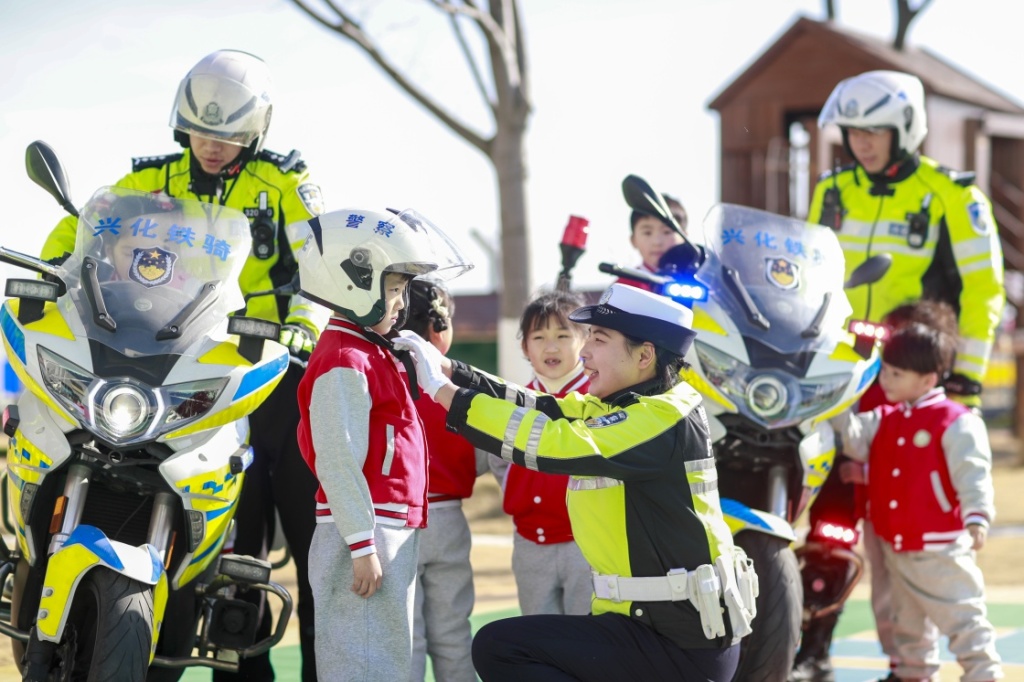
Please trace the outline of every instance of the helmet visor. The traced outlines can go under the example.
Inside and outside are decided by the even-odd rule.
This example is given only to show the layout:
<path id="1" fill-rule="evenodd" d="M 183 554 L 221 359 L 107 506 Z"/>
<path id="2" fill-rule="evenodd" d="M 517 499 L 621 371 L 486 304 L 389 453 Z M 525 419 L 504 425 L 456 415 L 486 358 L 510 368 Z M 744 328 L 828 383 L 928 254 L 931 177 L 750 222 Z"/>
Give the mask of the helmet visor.
<path id="1" fill-rule="evenodd" d="M 418 276 L 428 273 L 443 280 L 451 280 L 474 267 L 451 238 L 424 216 L 413 209 L 406 209 L 398 214 L 395 221 L 411 231 L 410 235 L 416 244 L 416 255 L 408 260 L 394 262 L 385 270 Z"/>

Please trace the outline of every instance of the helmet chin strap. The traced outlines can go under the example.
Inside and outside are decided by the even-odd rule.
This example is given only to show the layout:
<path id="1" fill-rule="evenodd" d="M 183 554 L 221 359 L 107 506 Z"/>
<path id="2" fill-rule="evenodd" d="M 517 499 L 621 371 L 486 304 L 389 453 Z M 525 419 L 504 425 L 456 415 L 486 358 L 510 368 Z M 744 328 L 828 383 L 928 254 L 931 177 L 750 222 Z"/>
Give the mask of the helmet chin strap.
<path id="1" fill-rule="evenodd" d="M 393 329 L 385 336 L 364 325 L 363 331 L 368 339 L 375 344 L 386 349 L 391 353 L 401 362 L 405 369 L 409 379 L 410 392 L 413 399 L 418 400 L 421 394 L 419 390 L 415 364 L 411 352 L 407 350 L 396 349 L 392 340 L 398 336 L 397 330 Z"/>

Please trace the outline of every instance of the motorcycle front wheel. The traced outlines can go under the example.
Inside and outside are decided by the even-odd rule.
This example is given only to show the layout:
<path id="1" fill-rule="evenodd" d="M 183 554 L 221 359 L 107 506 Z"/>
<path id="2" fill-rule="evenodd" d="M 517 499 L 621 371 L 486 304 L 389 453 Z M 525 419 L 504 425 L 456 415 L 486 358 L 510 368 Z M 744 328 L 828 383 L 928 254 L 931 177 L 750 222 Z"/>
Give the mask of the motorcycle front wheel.
<path id="1" fill-rule="evenodd" d="M 56 651 L 51 672 L 46 679 L 63 681 L 69 680 L 133 682 L 145 679 L 152 645 L 153 601 L 152 587 L 104 568 L 94 568 L 86 573 L 76 591 L 63 638 Z M 29 673 L 25 679 L 34 679 Z"/>
<path id="2" fill-rule="evenodd" d="M 734 537 L 735 544 L 742 548 L 753 562 L 759 584 L 759 594 L 756 601 L 757 614 L 752 623 L 752 633 L 742 640 L 739 665 L 733 678 L 734 682 L 786 682 L 792 667 L 799 641 L 803 599 L 801 576 L 795 554 L 786 540 L 754 531 L 744 531 Z"/>

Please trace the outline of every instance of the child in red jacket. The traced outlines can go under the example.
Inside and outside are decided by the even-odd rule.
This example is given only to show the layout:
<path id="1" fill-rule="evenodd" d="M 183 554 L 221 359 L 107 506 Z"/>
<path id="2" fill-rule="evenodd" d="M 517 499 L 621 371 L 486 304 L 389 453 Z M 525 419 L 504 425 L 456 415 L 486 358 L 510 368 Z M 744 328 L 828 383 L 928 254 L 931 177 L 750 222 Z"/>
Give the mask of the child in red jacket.
<path id="1" fill-rule="evenodd" d="M 523 615 L 548 614 L 580 615 L 589 613 L 592 589 L 590 568 L 573 538 L 566 503 L 568 476 L 542 473 L 509 464 L 497 457 L 491 457 L 492 470 L 502 483 L 504 494 L 503 510 L 512 516 L 515 527 L 512 566 L 517 585 L 519 604 Z M 556 291 L 539 295 L 526 306 L 520 321 L 522 348 L 534 371 L 534 378 L 526 385 L 527 389 L 562 397 L 573 391 L 585 393 L 589 384 L 579 357 L 585 338 L 585 328 L 569 319 L 569 314 L 586 304 L 581 295 L 569 292 Z"/>
<path id="2" fill-rule="evenodd" d="M 975 551 L 982 548 L 995 513 L 991 472 L 991 454 L 984 421 L 965 406 L 948 398 L 939 384 L 951 369 L 956 347 L 956 336 L 942 329 L 913 321 L 895 332 L 886 342 L 879 382 L 889 404 L 856 414 L 847 413 L 832 420 L 843 440 L 845 454 L 868 463 L 868 517 L 881 544 L 890 579 L 895 644 L 899 659 L 895 674 L 902 680 L 927 679 L 939 671 L 936 641 L 926 636 L 929 620 L 949 639 L 949 648 L 964 669 L 964 680 L 992 680 L 1003 677 L 993 628 L 986 617 L 983 577 L 975 562 Z"/>
<path id="3" fill-rule="evenodd" d="M 471 533 L 461 502 L 472 494 L 478 470 L 476 450 L 465 438 L 448 430 L 445 424 L 447 411 L 424 393 L 414 402 L 423 422 L 429 453 L 428 503 L 430 523 L 420 534 L 414 617 L 413 653 L 411 682 L 421 682 L 425 679 L 428 653 L 431 660 L 434 678 L 446 682 L 475 682 L 476 676 L 471 657 L 472 634 L 470 621 L 475 599 L 472 567 L 470 563 Z M 410 311 L 404 328 L 419 335 L 446 355 L 453 341 L 454 300 L 443 281 L 427 277 L 414 279 L 410 285 Z"/>

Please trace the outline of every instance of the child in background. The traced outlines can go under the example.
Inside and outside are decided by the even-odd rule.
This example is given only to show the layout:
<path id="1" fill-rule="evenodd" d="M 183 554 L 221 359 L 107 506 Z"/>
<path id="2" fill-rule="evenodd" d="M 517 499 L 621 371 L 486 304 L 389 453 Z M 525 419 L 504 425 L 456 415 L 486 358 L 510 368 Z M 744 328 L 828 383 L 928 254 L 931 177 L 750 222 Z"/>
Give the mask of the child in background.
<path id="1" fill-rule="evenodd" d="M 512 516 L 515 527 L 512 567 L 516 581 L 520 608 L 523 615 L 551 614 L 582 615 L 589 613 L 592 588 L 590 567 L 573 538 L 566 503 L 568 476 L 536 472 L 520 466 L 512 466 L 498 457 L 491 457 L 492 469 L 502 484 L 504 495 L 504 511 Z M 581 295 L 570 292 L 555 291 L 541 294 L 527 305 L 520 320 L 522 348 L 536 375 L 525 388 L 561 398 L 574 391 L 585 393 L 589 385 L 579 355 L 587 334 L 582 326 L 569 320 L 569 314 L 586 304 Z"/>
<path id="2" fill-rule="evenodd" d="M 639 269 L 654 273 L 658 272 L 660 258 L 672 247 L 683 243 L 687 224 L 687 215 L 685 209 L 678 200 L 668 195 L 662 195 L 683 232 L 677 231 L 676 227 L 651 214 L 633 209 L 630 218 L 631 234 L 630 243 L 639 253 L 642 259 Z M 622 283 L 649 291 L 653 291 L 653 287 L 645 282 L 621 277 L 616 283 Z"/>
<path id="3" fill-rule="evenodd" d="M 332 309 L 333 315 L 311 356 L 296 395 L 301 416 L 297 433 L 302 456 L 317 477 L 316 528 L 309 552 L 309 573 L 315 601 L 317 675 L 323 680 L 409 680 L 411 672 L 412 626 L 419 532 L 427 523 L 427 446 L 423 427 L 389 336 L 403 322 L 409 280 L 444 267 L 448 276 L 465 268 L 465 262 L 450 240 L 424 217 L 411 210 L 400 213 L 341 210 L 287 226 L 291 243 L 303 244 L 297 253 L 303 295 Z"/>
<path id="4" fill-rule="evenodd" d="M 472 494 L 478 470 L 474 447 L 461 436 L 447 430 L 445 426 L 446 410 L 425 394 L 414 402 L 423 422 L 429 453 L 429 475 L 428 498 L 430 525 L 420 532 L 419 553 L 414 614 L 412 682 L 424 682 L 427 654 L 431 657 L 434 678 L 440 682 L 473 682 L 476 678 L 471 656 L 472 631 L 469 620 L 475 600 L 472 568 L 470 562 L 471 534 L 461 502 Z M 410 285 L 410 311 L 404 329 L 415 332 L 445 355 L 452 345 L 455 304 L 443 281 L 427 277 L 413 279 Z"/>
<path id="5" fill-rule="evenodd" d="M 983 420 L 965 406 L 948 398 L 939 384 L 952 367 L 957 342 L 955 330 L 914 321 L 896 330 L 886 342 L 879 382 L 888 403 L 867 412 L 840 415 L 832 421 L 843 438 L 844 452 L 857 460 L 869 462 L 870 482 L 868 489 L 868 517 L 879 540 L 890 579 L 894 645 L 899 659 L 894 672 L 902 680 L 928 679 L 939 670 L 936 640 L 928 635 L 930 620 L 949 638 L 949 647 L 965 671 L 964 679 L 982 681 L 1003 677 L 993 629 L 986 617 L 983 577 L 974 560 L 974 552 L 982 548 L 995 512 L 991 472 L 991 453 Z"/>

